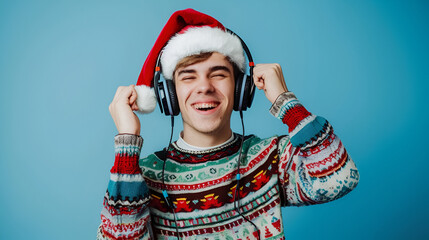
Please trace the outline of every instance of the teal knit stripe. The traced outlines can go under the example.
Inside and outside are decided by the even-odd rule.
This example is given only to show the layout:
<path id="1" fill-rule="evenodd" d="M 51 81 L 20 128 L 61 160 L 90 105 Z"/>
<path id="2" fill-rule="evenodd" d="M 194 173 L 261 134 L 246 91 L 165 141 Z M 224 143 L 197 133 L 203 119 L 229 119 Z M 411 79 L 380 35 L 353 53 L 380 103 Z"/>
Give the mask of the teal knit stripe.
<path id="1" fill-rule="evenodd" d="M 135 145 L 116 145 L 115 148 L 115 153 L 118 154 L 118 153 L 121 154 L 136 155 L 140 154 L 140 147 Z"/>
<path id="2" fill-rule="evenodd" d="M 324 131 L 324 126 L 327 122 L 327 121 L 324 117 L 317 116 L 314 120 L 308 123 L 299 131 L 295 134 L 296 135 L 291 136 L 291 143 L 295 146 L 302 146 L 306 144 L 306 142 L 311 142 L 311 139 L 320 133 Z"/>
<path id="3" fill-rule="evenodd" d="M 294 99 L 281 106 L 281 107 L 278 112 L 276 117 L 281 120 L 282 120 L 287 111 L 292 108 L 298 105 L 302 105 L 301 104 L 298 99 Z"/>
<path id="4" fill-rule="evenodd" d="M 137 200 L 148 196 L 149 192 L 149 191 L 145 182 L 119 182 L 109 181 L 108 187 L 109 197 L 112 197 L 116 200 L 120 198 L 122 200 L 126 200 L 128 197 L 128 200 Z"/>

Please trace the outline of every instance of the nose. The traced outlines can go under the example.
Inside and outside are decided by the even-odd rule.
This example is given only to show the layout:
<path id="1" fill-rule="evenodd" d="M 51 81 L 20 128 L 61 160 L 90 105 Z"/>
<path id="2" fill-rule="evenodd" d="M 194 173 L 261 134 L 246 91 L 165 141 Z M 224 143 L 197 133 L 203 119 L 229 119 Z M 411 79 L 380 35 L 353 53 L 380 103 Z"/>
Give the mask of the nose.
<path id="1" fill-rule="evenodd" d="M 204 94 L 213 92 L 215 88 L 214 87 L 210 79 L 206 77 L 202 77 L 198 79 L 197 93 L 199 93 Z"/>

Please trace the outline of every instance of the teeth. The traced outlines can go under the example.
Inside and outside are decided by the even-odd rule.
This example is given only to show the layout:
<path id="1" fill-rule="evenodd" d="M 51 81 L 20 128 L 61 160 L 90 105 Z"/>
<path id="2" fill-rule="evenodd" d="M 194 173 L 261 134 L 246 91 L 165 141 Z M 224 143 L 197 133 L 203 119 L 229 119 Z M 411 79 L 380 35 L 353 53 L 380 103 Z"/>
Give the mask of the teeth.
<path id="1" fill-rule="evenodd" d="M 194 108 L 199 109 L 197 110 L 207 109 L 211 109 L 216 107 L 219 105 L 216 103 L 196 103 L 198 104 L 194 104 Z"/>

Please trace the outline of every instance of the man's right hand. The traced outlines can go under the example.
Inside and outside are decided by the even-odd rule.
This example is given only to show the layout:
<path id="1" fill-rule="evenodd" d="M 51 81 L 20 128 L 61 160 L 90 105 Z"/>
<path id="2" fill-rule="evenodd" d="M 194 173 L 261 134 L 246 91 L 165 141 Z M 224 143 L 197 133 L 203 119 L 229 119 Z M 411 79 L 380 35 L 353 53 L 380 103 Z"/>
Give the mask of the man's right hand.
<path id="1" fill-rule="evenodd" d="M 114 121 L 119 134 L 126 133 L 140 135 L 140 122 L 138 117 L 133 111 L 138 110 L 137 101 L 137 93 L 133 85 L 128 86 L 122 86 L 118 87 L 113 100 L 109 106 L 109 110 L 112 117 Z"/>

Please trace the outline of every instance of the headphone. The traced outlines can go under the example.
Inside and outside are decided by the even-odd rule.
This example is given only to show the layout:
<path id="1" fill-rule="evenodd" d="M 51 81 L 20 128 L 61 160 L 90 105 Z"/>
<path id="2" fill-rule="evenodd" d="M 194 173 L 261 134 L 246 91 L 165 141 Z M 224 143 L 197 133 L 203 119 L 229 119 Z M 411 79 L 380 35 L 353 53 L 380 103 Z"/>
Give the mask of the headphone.
<path id="1" fill-rule="evenodd" d="M 243 72 L 235 73 L 234 107 L 232 108 L 236 111 L 244 111 L 251 107 L 253 101 L 255 90 L 255 85 L 253 81 L 253 73 L 254 63 L 250 52 L 246 44 L 239 36 L 229 29 L 225 30 L 237 37 L 240 41 L 249 63 L 249 75 Z M 172 79 L 167 79 L 161 78 L 161 65 L 160 61 L 162 53 L 161 51 L 157 59 L 154 77 L 154 87 L 155 93 L 161 112 L 168 116 L 177 116 L 180 112 L 180 110 L 177 97 L 174 83 Z"/>

